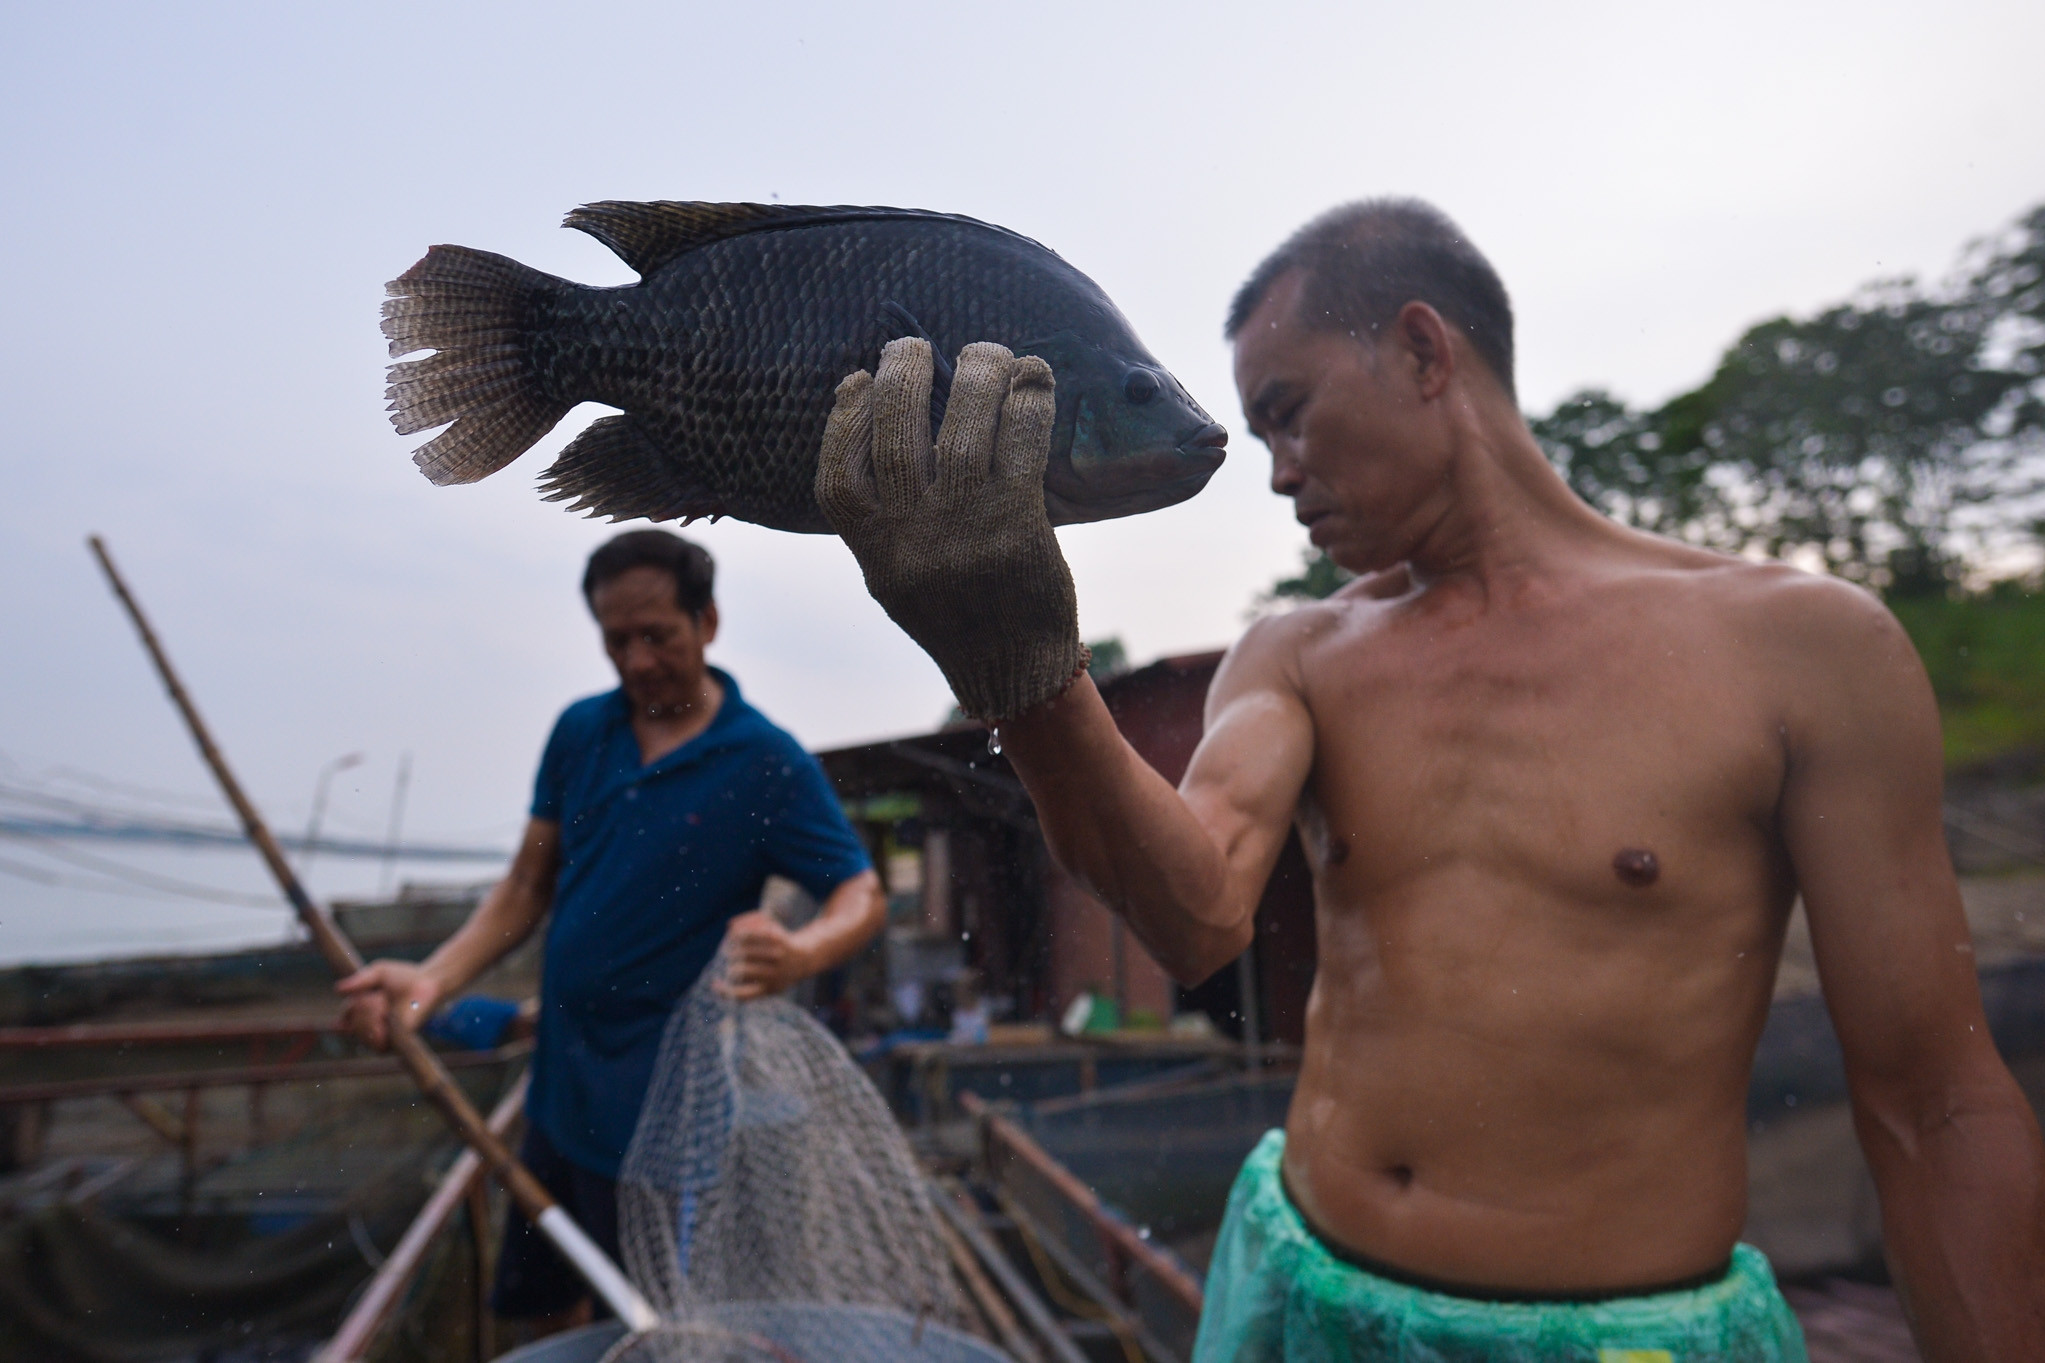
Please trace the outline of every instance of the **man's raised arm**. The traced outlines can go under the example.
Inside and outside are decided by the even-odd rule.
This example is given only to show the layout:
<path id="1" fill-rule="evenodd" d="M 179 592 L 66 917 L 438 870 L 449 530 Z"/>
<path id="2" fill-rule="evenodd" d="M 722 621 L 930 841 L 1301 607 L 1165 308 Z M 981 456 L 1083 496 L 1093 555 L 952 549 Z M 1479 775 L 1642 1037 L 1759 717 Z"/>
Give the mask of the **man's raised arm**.
<path id="1" fill-rule="evenodd" d="M 933 365 L 927 342 L 899 339 L 885 348 L 877 373 L 858 372 L 841 383 L 820 453 L 815 493 L 826 515 L 858 559 L 872 595 L 940 666 L 966 714 L 999 724 L 1005 748 L 1036 803 L 1054 856 L 1125 917 L 1154 956 L 1181 981 L 1198 982 L 1239 954 L 1250 941 L 1251 917 L 1284 838 L 1312 759 L 1312 724 L 1284 663 L 1284 621 L 1254 629 L 1218 673 L 1208 709 L 1208 733 L 1177 793 L 1124 742 L 1086 673 L 1072 582 L 1045 510 L 1043 486 L 1056 412 L 1053 377 L 1044 361 L 980 342 L 958 357 L 941 428 L 933 442 L 929 426 Z"/>
<path id="2" fill-rule="evenodd" d="M 1784 723 L 1788 763 L 1781 810 L 1782 828 L 1805 903 L 1825 995 L 1843 1048 L 1856 1126 L 1880 1193 L 1887 1252 L 1919 1345 L 1930 1361 L 2045 1358 L 2045 1152 L 2034 1115 L 1993 1046 L 1980 1002 L 1973 950 L 1941 826 L 1942 757 L 1936 708 L 1924 672 L 1904 632 L 1878 603 L 1836 583 L 1810 582 L 1787 587 L 1769 628 L 1792 700 Z"/>
<path id="3" fill-rule="evenodd" d="M 1205 734 L 1177 792 L 1121 736 L 1091 680 L 1083 675 L 1060 697 L 1001 725 L 1003 750 L 1033 797 L 1053 857 L 1128 921 L 1149 952 L 1181 983 L 1198 983 L 1240 954 L 1251 943 L 1253 915 L 1285 839 L 1313 759 L 1313 723 L 1284 665 L 1283 629 L 1274 621 L 1255 629 L 1225 659 L 1209 693 Z"/>

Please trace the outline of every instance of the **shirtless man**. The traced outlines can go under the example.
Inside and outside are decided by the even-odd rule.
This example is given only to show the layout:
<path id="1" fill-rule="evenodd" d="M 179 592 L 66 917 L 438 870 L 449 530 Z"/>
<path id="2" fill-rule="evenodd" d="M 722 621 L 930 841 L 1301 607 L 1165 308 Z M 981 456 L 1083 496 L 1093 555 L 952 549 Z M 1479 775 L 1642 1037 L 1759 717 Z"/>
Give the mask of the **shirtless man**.
<path id="1" fill-rule="evenodd" d="M 1217 1248 L 1196 1358 L 1801 1359 L 1802 1339 L 1759 1253 L 1735 1243 L 1745 1215 L 1745 1095 L 1792 901 L 1801 893 L 1846 1063 L 1858 1132 L 1880 1190 L 1889 1257 L 1921 1348 L 1931 1360 L 2045 1358 L 2045 1154 L 2036 1120 L 1990 1042 L 1941 825 L 1939 716 L 1910 642 L 1876 599 L 1839 581 L 1723 557 L 1622 528 L 1585 507 L 1544 459 L 1515 403 L 1509 302 L 1493 270 L 1438 212 L 1407 201 L 1341 208 L 1301 230 L 1244 285 L 1229 322 L 1243 407 L 1312 541 L 1360 578 L 1328 601 L 1257 623 L 1215 676 L 1202 743 L 1176 792 L 1123 741 L 1078 661 L 1070 583 L 1048 528 L 1002 520 L 1050 436 L 1049 371 L 986 346 L 962 354 L 937 451 L 907 416 L 929 383 L 928 349 L 897 342 L 872 380 L 848 379 L 827 437 L 818 490 L 880 601 L 937 658 L 969 712 L 999 719 L 1003 747 L 1035 800 L 1050 846 L 1183 982 L 1205 979 L 1249 945 L 1256 902 L 1290 827 L 1300 829 L 1314 873 L 1320 958 L 1289 1122 L 1245 1164 Z M 976 621 L 999 615 L 1003 647 Z"/>

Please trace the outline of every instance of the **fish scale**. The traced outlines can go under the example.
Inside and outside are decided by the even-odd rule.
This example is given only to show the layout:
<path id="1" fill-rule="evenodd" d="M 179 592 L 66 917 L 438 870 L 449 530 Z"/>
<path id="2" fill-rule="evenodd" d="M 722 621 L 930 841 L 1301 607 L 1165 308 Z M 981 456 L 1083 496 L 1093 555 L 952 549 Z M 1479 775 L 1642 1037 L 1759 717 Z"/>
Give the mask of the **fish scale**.
<path id="1" fill-rule="evenodd" d="M 672 203 L 597 203 L 571 213 L 567 224 L 595 234 L 641 274 L 640 284 L 608 288 L 581 286 L 469 247 L 439 246 L 389 287 L 383 322 L 393 358 L 429 348 L 437 354 L 392 365 L 388 395 L 401 434 L 453 421 L 414 456 L 435 483 L 473 482 L 512 461 L 581 401 L 620 409 L 586 428 L 541 476 L 546 495 L 594 515 L 661 520 L 729 515 L 782 530 L 829 532 L 813 494 L 817 454 L 839 380 L 857 369 L 873 370 L 886 342 L 920 333 L 941 359 L 986 339 L 1044 357 L 1055 373 L 1060 408 L 1046 480 L 1046 508 L 1056 523 L 1101 519 L 1167 506 L 1197 492 L 1221 460 L 1224 434 L 1146 350 L 1102 290 L 1037 242 L 972 219 L 915 210 Z"/>

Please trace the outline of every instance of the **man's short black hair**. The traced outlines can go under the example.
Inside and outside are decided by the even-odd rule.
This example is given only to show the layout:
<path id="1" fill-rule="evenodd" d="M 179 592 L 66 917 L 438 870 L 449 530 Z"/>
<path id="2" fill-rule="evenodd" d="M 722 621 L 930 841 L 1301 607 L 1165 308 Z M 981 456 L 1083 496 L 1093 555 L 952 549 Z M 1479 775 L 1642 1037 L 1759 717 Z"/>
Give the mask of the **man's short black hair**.
<path id="1" fill-rule="evenodd" d="M 582 581 L 583 594 L 592 607 L 595 590 L 636 567 L 654 567 L 672 575 L 676 583 L 678 607 L 693 617 L 700 617 L 711 602 L 715 570 L 714 559 L 703 547 L 664 530 L 646 529 L 620 533 L 591 554 Z"/>
<path id="2" fill-rule="evenodd" d="M 1408 301 L 1426 302 L 1462 332 L 1509 394 L 1514 394 L 1512 309 L 1505 288 L 1493 267 L 1445 214 L 1420 200 L 1383 198 L 1339 205 L 1300 229 L 1258 266 L 1233 298 L 1224 334 L 1232 342 L 1280 277 L 1295 269 L 1303 271 L 1302 321 L 1313 329 L 1346 331 L 1361 340 L 1373 340 Z"/>

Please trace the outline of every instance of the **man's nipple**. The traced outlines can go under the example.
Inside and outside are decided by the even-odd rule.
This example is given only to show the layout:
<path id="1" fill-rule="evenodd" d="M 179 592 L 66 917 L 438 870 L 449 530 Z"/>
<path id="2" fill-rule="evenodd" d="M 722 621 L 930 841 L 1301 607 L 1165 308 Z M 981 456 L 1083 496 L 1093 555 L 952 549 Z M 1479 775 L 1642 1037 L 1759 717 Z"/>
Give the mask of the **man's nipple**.
<path id="1" fill-rule="evenodd" d="M 1614 872 L 1623 883 L 1638 888 L 1644 888 L 1655 883 L 1660 875 L 1659 857 L 1649 848 L 1624 848 L 1615 854 L 1611 864 Z"/>

